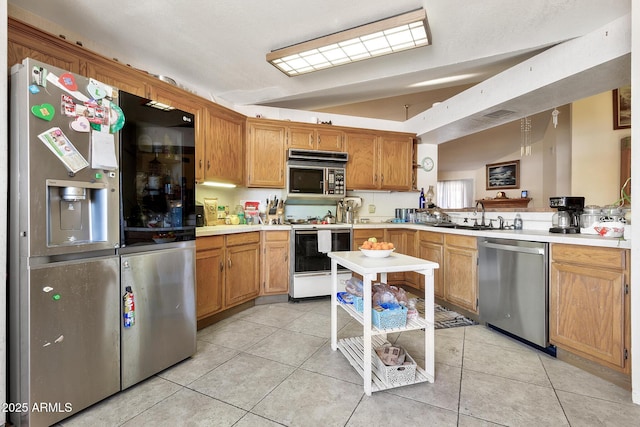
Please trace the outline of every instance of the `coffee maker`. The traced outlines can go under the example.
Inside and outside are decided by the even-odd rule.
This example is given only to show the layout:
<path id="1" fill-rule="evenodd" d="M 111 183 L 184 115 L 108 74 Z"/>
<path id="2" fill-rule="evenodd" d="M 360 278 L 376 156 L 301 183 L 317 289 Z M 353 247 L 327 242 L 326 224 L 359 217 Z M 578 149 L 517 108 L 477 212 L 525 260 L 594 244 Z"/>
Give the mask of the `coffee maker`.
<path id="1" fill-rule="evenodd" d="M 550 207 L 558 209 L 558 213 L 553 215 L 552 226 L 548 232 L 568 234 L 580 233 L 580 216 L 584 208 L 585 198 L 583 197 L 576 197 L 563 196 L 559 197 L 550 197 Z"/>

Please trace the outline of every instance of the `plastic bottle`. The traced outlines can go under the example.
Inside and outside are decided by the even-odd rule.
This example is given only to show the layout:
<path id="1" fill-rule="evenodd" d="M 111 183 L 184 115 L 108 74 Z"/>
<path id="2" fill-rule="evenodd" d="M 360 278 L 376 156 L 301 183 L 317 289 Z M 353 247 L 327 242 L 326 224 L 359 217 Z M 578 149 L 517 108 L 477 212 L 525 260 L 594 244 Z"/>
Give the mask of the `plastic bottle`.
<path id="1" fill-rule="evenodd" d="M 125 328 L 129 328 L 135 324 L 135 306 L 134 295 L 131 287 L 127 286 L 125 289 L 125 293 L 123 297 L 123 320 Z"/>
<path id="2" fill-rule="evenodd" d="M 424 188 L 421 188 L 421 190 L 419 198 L 419 207 L 420 209 L 424 209 L 425 207 L 425 201 Z"/>
<path id="3" fill-rule="evenodd" d="M 514 229 L 517 230 L 522 230 L 523 228 L 523 222 L 521 217 L 519 213 L 515 215 L 514 224 Z"/>

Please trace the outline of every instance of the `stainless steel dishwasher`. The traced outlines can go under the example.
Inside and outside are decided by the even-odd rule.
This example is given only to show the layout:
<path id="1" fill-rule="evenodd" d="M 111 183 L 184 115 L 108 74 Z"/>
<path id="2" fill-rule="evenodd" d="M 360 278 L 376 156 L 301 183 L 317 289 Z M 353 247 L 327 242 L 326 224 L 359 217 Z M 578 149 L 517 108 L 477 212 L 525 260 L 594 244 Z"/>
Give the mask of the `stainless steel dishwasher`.
<path id="1" fill-rule="evenodd" d="M 555 347 L 549 346 L 548 333 L 548 243 L 482 237 L 478 239 L 479 251 L 479 317 L 481 322 L 540 347 L 555 355 Z"/>

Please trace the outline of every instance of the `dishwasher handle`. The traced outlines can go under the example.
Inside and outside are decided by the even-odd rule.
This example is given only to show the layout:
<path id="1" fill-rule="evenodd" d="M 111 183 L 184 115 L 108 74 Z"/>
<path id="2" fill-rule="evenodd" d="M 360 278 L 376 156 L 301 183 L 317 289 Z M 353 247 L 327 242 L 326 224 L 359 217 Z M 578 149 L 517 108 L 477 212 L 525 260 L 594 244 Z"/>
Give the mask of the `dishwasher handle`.
<path id="1" fill-rule="evenodd" d="M 545 248 L 537 248 L 523 247 L 504 244 L 490 243 L 492 242 L 482 241 L 479 245 L 489 248 L 508 251 L 514 252 L 531 254 L 538 255 L 545 255 Z"/>

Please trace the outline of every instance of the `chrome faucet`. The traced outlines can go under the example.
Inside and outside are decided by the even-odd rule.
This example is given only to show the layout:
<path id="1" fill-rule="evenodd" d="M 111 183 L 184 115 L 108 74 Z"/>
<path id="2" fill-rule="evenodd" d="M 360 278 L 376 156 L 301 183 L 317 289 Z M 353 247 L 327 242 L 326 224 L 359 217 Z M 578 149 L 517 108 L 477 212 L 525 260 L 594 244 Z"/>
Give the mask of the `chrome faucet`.
<path id="1" fill-rule="evenodd" d="M 480 205 L 482 210 L 481 213 L 482 213 L 480 226 L 485 226 L 485 207 L 482 201 L 478 200 L 475 206 L 475 210 L 474 213 L 477 214 L 478 210 L 478 205 Z"/>

